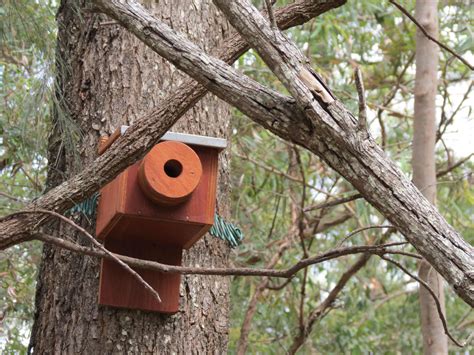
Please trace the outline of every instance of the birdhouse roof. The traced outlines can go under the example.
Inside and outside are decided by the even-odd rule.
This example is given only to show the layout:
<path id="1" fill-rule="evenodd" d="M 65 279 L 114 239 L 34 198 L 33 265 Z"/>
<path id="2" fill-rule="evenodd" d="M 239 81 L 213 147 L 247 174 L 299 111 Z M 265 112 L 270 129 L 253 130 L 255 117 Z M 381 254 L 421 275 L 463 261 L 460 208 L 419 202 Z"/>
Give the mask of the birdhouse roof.
<path id="1" fill-rule="evenodd" d="M 206 136 L 189 134 L 183 133 L 172 132 L 168 132 L 162 136 L 161 141 L 176 141 L 192 145 L 211 147 L 220 150 L 218 151 L 225 149 L 227 146 L 227 140 L 222 138 L 210 137 Z M 121 128 L 121 134 L 123 135 L 128 128 L 128 126 L 122 125 Z"/>

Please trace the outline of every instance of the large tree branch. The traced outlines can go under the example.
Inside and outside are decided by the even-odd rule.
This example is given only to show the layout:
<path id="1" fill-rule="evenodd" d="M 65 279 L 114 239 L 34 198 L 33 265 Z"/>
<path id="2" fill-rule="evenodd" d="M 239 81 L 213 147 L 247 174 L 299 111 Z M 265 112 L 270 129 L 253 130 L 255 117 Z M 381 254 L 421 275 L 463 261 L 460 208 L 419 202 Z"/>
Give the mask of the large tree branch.
<path id="1" fill-rule="evenodd" d="M 143 157 L 184 113 L 192 107 L 207 93 L 206 88 L 189 78 L 172 93 L 166 97 L 157 105 L 158 109 L 143 117 L 128 129 L 126 133 L 108 150 L 80 173 L 50 191 L 27 206 L 25 210 L 33 210 L 37 208 L 59 212 L 64 211 L 89 196 L 114 178 L 123 170 Z M 344 4 L 347 0 L 333 0 L 329 1 L 313 0 L 301 0 L 277 10 L 275 16 L 278 25 L 283 29 L 299 25 L 320 14 Z M 36 216 L 23 216 L 19 218 L 0 220 L 0 250 L 32 238 L 31 233 L 33 228 L 45 221 Z M 220 47 L 213 51 L 220 58 L 228 63 L 232 63 L 249 48 L 247 43 L 235 32 Z M 292 100 L 286 100 L 286 105 L 293 105 Z"/>
<path id="2" fill-rule="evenodd" d="M 249 4 L 243 6 L 241 1 L 217 1 L 220 7 L 226 10 L 232 21 L 244 35 L 247 41 L 256 47 L 265 61 L 295 97 L 300 110 L 294 107 L 291 100 L 275 93 L 244 76 L 224 63 L 209 56 L 182 36 L 177 34 L 152 16 L 135 1 L 95 0 L 100 9 L 110 15 L 158 53 L 204 85 L 217 96 L 238 108 L 252 119 L 286 140 L 291 140 L 315 153 L 353 184 L 369 202 L 382 212 L 392 223 L 445 278 L 459 295 L 470 305 L 474 305 L 474 250 L 444 219 L 435 208 L 420 193 L 393 162 L 389 160 L 367 132 L 357 132 L 355 119 L 331 93 L 297 53 L 297 49 L 281 34 L 271 29 L 266 20 Z"/>

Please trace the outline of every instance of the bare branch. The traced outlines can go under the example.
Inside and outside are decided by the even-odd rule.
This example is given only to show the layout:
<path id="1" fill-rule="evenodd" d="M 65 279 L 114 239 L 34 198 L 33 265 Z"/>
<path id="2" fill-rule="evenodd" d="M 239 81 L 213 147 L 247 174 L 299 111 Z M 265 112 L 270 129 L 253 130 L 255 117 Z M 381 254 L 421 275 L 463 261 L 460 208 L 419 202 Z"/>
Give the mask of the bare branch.
<path id="1" fill-rule="evenodd" d="M 272 4 L 272 0 L 265 0 L 268 16 L 269 20 L 271 24 L 274 29 L 278 30 L 278 27 L 274 16 Z"/>
<path id="2" fill-rule="evenodd" d="M 304 212 L 308 212 L 320 209 L 324 209 L 330 207 L 336 206 L 340 204 L 342 204 L 353 201 L 364 197 L 360 194 L 353 194 L 353 195 L 327 202 L 311 206 L 309 206 L 304 209 Z"/>
<path id="3" fill-rule="evenodd" d="M 22 203 L 26 203 L 19 198 L 11 195 L 10 195 L 4 192 L 0 191 L 0 196 L 2 196 L 12 201 Z"/>
<path id="4" fill-rule="evenodd" d="M 358 65 L 357 67 L 356 65 L 354 74 L 356 86 L 357 91 L 359 100 L 359 108 L 358 127 L 359 132 L 367 132 L 368 128 L 367 123 L 367 114 L 365 92 L 363 80 L 361 71 Z"/>
<path id="5" fill-rule="evenodd" d="M 472 157 L 474 156 L 474 153 L 472 153 L 467 156 L 467 157 L 461 159 L 455 163 L 445 169 L 441 170 L 436 173 L 436 177 L 438 178 L 442 177 L 446 175 L 450 172 L 454 170 L 466 162 Z"/>
<path id="6" fill-rule="evenodd" d="M 234 153 L 234 155 L 241 159 L 248 161 L 261 168 L 266 171 L 285 178 L 291 181 L 300 183 L 303 181 L 299 178 L 293 176 L 278 169 L 273 166 L 269 166 L 262 162 L 254 159 L 247 155 L 243 155 L 238 153 Z M 305 182 L 304 185 L 308 187 L 313 190 L 328 196 L 333 196 L 333 195 L 324 190 L 321 189 L 311 184 Z"/>
<path id="7" fill-rule="evenodd" d="M 386 229 L 386 228 L 390 229 L 394 229 L 393 226 L 387 225 L 375 225 L 371 226 L 368 226 L 359 228 L 353 231 L 340 241 L 337 245 L 337 247 L 341 247 L 348 239 L 357 234 L 363 231 L 373 229 Z"/>
<path id="8" fill-rule="evenodd" d="M 169 265 L 147 260 L 138 259 L 101 250 L 94 250 L 60 238 L 51 236 L 43 233 L 35 233 L 34 238 L 41 241 L 56 245 L 63 248 L 80 254 L 103 258 L 117 262 L 116 257 L 130 266 L 143 269 L 158 271 L 165 273 L 171 273 L 195 275 L 236 276 L 261 276 L 281 278 L 290 278 L 298 272 L 306 267 L 344 256 L 368 252 L 375 254 L 400 254 L 400 251 L 388 249 L 392 247 L 403 245 L 405 243 L 390 243 L 382 245 L 376 245 L 372 246 L 368 245 L 335 249 L 301 260 L 289 268 L 280 270 L 272 269 L 242 268 L 221 268 L 193 267 Z"/>
<path id="9" fill-rule="evenodd" d="M 445 94 L 443 98 L 443 105 L 442 109 L 443 109 L 441 118 L 436 135 L 436 139 L 437 141 L 441 139 L 445 133 L 449 125 L 453 123 L 454 118 L 458 113 L 463 106 L 464 103 L 468 98 L 472 91 L 472 87 L 474 86 L 474 80 L 471 81 L 462 98 L 459 103 L 455 109 L 451 114 L 449 118 L 446 117 L 444 110 L 447 100 L 448 95 L 447 88 L 445 90 Z"/>
<path id="10" fill-rule="evenodd" d="M 264 278 L 257 286 L 248 303 L 248 305 L 240 331 L 240 337 L 237 344 L 237 355 L 245 355 L 248 344 L 248 336 L 250 332 L 251 323 L 256 311 L 258 302 L 261 295 L 268 286 L 270 282 L 270 278 Z M 277 250 L 266 265 L 266 268 L 273 268 L 278 262 L 285 252 L 293 243 L 294 238 L 297 232 L 296 218 L 292 218 L 292 226 L 282 241 Z M 286 281 L 290 281 L 293 277 L 289 277 Z M 282 283 L 286 285 L 286 282 Z"/>
<path id="11" fill-rule="evenodd" d="M 395 6 L 406 16 L 414 23 L 427 38 L 435 43 L 440 47 L 447 51 L 457 58 L 472 70 L 474 70 L 474 66 L 472 65 L 465 59 L 450 48 L 445 45 L 429 34 L 421 24 L 403 7 L 395 1 L 393 0 L 389 0 L 390 2 L 391 3 Z"/>

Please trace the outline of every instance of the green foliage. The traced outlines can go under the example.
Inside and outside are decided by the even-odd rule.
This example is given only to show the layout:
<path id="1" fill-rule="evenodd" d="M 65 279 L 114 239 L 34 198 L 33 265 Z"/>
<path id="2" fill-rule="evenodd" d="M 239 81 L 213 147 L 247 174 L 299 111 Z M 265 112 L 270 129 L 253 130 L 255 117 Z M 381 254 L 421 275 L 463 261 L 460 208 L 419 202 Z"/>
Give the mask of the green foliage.
<path id="1" fill-rule="evenodd" d="M 0 216 L 8 214 L 22 207 L 27 202 L 40 195 L 43 189 L 46 175 L 48 130 L 50 126 L 50 108 L 52 93 L 54 52 L 56 32 L 54 18 L 56 6 L 56 1 L 5 0 L 0 6 L 0 35 L 1 39 L 0 62 L 0 98 L 2 102 L 0 112 Z M 0 254 L 0 316 L 3 320 L 0 326 L 0 353 L 20 353 L 25 352 L 33 316 L 33 302 L 37 267 L 39 262 L 41 246 L 37 243 L 29 243 L 16 246 Z"/>

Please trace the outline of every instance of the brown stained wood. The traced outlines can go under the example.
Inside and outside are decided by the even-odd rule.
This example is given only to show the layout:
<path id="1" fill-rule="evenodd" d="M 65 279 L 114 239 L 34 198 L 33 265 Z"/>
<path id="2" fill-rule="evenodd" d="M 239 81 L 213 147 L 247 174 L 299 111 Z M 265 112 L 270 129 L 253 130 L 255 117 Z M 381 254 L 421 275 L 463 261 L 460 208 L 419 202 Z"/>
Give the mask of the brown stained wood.
<path id="1" fill-rule="evenodd" d="M 188 249 L 210 229 L 214 220 L 216 197 L 218 149 L 200 146 L 189 146 L 182 143 L 169 141 L 157 144 L 141 162 L 135 163 L 102 189 L 97 212 L 96 236 L 105 241 L 105 246 L 113 252 L 124 255 L 171 265 L 181 265 L 182 249 Z M 128 273 L 114 261 L 102 260 L 99 296 L 99 304 L 117 307 L 146 310 L 167 313 L 178 312 L 180 276 L 176 274 L 166 274 L 149 270 L 136 270 L 159 294 L 162 300 L 161 305 Z M 165 164 L 171 160 L 179 162 L 183 169 L 177 177 L 170 177 L 165 170 Z M 143 188 L 139 177 L 148 184 Z M 181 203 L 170 206 L 177 200 Z"/>
<path id="2" fill-rule="evenodd" d="M 179 307 L 179 291 L 181 275 L 177 274 L 169 274 L 148 270 L 134 268 L 142 277 L 142 278 L 156 290 L 162 300 L 161 304 L 141 285 L 125 270 L 117 263 L 113 261 L 103 259 L 101 266 L 100 284 L 99 293 L 99 304 L 123 308 L 136 309 L 166 313 L 174 313 L 178 311 Z M 118 240 L 110 239 L 105 242 L 105 247 L 112 252 L 146 260 L 155 261 L 171 265 L 181 265 L 182 253 L 182 247 L 164 246 L 156 242 L 147 243 L 145 247 L 141 244 L 135 242 L 132 234 L 129 239 L 123 240 Z"/>
<path id="3" fill-rule="evenodd" d="M 104 136 L 100 137 L 98 148 L 98 155 L 102 155 L 121 135 L 121 130 L 119 126 L 114 132 L 111 136 Z"/>
<path id="4" fill-rule="evenodd" d="M 187 249 L 193 245 L 211 226 L 211 224 L 189 223 L 181 221 L 166 220 L 147 217 L 143 217 L 135 215 L 116 214 L 111 220 L 105 231 L 107 234 L 107 239 L 120 240 L 125 240 L 132 239 L 139 243 L 145 244 L 153 242 L 157 242 L 161 245 L 170 246 L 174 246 Z"/>
<path id="5" fill-rule="evenodd" d="M 139 184 L 147 197 L 157 204 L 168 205 L 176 205 L 181 203 L 188 199 L 190 195 L 194 192 L 201 179 L 202 173 L 202 164 L 197 154 L 187 145 L 179 142 L 167 141 L 158 144 L 145 156 L 140 165 L 138 175 Z"/>
<path id="6" fill-rule="evenodd" d="M 137 220 L 137 226 L 141 227 L 140 223 L 145 219 L 150 219 L 191 224 L 206 225 L 213 226 L 216 201 L 217 167 L 218 153 L 215 149 L 197 146 L 191 146 L 200 158 L 202 166 L 202 176 L 198 185 L 187 201 L 177 206 L 161 206 L 154 203 L 144 194 L 138 183 L 138 171 L 140 162 L 133 165 L 102 189 L 97 212 L 96 235 L 99 239 L 107 239 L 113 232 L 112 219 L 123 215 L 136 216 Z M 188 238 L 183 247 L 188 248 L 195 242 L 195 238 Z"/>

